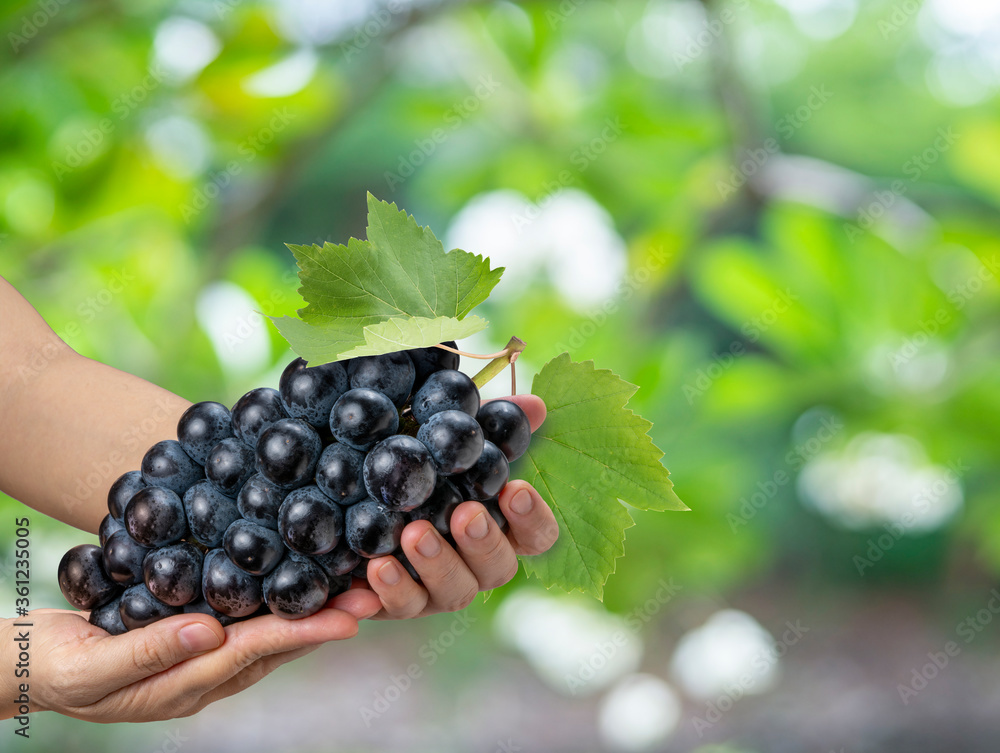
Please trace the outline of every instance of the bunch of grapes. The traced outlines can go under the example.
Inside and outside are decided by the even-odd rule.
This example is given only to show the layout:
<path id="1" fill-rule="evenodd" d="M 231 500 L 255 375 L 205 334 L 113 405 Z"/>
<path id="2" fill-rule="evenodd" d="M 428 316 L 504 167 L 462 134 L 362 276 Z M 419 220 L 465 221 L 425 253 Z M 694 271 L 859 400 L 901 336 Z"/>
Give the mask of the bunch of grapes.
<path id="1" fill-rule="evenodd" d="M 393 554 L 418 579 L 399 546 L 403 527 L 412 520 L 428 520 L 448 540 L 450 515 L 463 500 L 481 501 L 502 528 L 507 527 L 497 499 L 509 476 L 509 463 L 525 452 L 531 439 L 528 419 L 516 403 L 501 400 L 481 403 L 477 386 L 458 369 L 458 354 L 434 346 L 310 367 L 300 358 L 287 365 L 277 389 L 259 387 L 242 396 L 230 410 L 215 401 L 193 404 L 178 421 L 177 440 L 161 440 L 147 451 L 138 470 L 125 473 L 113 483 L 99 533 L 100 545 L 76 545 L 61 560 L 58 577 L 63 594 L 74 607 L 91 611 L 90 622 L 116 635 L 174 614 L 197 612 L 212 615 L 224 625 L 268 612 L 291 619 L 309 616 L 367 572 L 367 559 Z"/>

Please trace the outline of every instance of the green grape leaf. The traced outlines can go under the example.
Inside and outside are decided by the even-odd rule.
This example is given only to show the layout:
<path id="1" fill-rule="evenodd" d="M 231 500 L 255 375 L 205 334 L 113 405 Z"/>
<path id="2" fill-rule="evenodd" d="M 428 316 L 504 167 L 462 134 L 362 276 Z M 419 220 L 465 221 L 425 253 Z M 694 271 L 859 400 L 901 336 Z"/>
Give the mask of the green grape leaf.
<path id="1" fill-rule="evenodd" d="M 576 363 L 565 353 L 546 364 L 533 380 L 532 392 L 546 403 L 548 413 L 544 425 L 536 432 L 519 468 L 523 478 L 534 486 L 550 504 L 559 526 L 559 541 L 545 555 L 521 559 L 527 573 L 538 577 L 548 589 L 555 585 L 567 591 L 579 590 L 602 599 L 605 581 L 614 572 L 616 559 L 624 554 L 625 530 L 634 523 L 623 502 L 637 509 L 662 511 L 688 509 L 674 493 L 668 470 L 661 463 L 663 452 L 656 447 L 648 433 L 652 424 L 626 407 L 637 388 L 608 370 L 597 370 L 591 361 Z"/>
<path id="2" fill-rule="evenodd" d="M 336 361 L 357 355 L 375 355 L 465 337 L 484 328 L 487 322 L 477 317 L 464 320 L 471 310 L 486 299 L 502 275 L 503 268 L 491 269 L 489 259 L 457 249 L 447 252 L 429 227 L 420 227 L 413 217 L 368 193 L 367 240 L 350 239 L 347 245 L 288 245 L 299 265 L 300 292 L 307 305 L 298 311 L 298 317 L 272 317 L 275 324 L 295 352 L 310 362 Z"/>
<path id="3" fill-rule="evenodd" d="M 488 326 L 488 322 L 480 317 L 473 315 L 461 320 L 450 317 L 439 317 L 434 319 L 415 317 L 409 319 L 395 318 L 365 328 L 364 332 L 366 343 L 344 354 L 344 357 L 368 356 L 418 347 L 430 347 L 446 341 L 462 339 L 483 330 Z"/>

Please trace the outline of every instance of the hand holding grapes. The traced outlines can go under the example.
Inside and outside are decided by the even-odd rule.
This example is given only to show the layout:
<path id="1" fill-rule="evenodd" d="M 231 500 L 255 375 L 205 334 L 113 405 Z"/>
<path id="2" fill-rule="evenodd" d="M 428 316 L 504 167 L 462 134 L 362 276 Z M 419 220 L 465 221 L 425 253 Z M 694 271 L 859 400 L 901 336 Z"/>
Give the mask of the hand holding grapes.
<path id="1" fill-rule="evenodd" d="M 160 720 L 191 715 L 209 704 L 246 689 L 283 664 L 307 654 L 326 642 L 354 637 L 358 630 L 358 621 L 372 615 L 379 607 L 376 597 L 359 589 L 337 596 L 328 607 L 302 620 L 286 621 L 271 614 L 224 628 L 208 615 L 176 615 L 116 637 L 87 622 L 86 613 L 55 609 L 34 609 L 26 619 L 31 621 L 31 711 L 49 710 L 93 722 L 136 722 Z M 4 667 L 14 666 L 9 651 L 18 633 L 12 619 L 0 623 Z M 7 691 L 0 718 L 8 718 L 19 712 L 9 705 L 18 694 Z"/>
<path id="2" fill-rule="evenodd" d="M 359 586 L 337 596 L 316 614 L 291 622 L 270 614 L 223 627 L 209 614 L 176 614 L 118 636 L 86 621 L 87 613 L 53 609 L 31 611 L 34 653 L 32 710 L 49 710 L 94 722 L 151 721 L 191 715 L 213 702 L 246 689 L 283 664 L 307 654 L 325 642 L 353 637 L 358 632 L 358 620 L 370 617 L 396 619 L 465 608 L 478 591 L 503 585 L 517 572 L 516 554 L 533 554 L 548 549 L 558 533 L 553 514 L 530 485 L 515 481 L 505 486 L 497 507 L 511 524 L 505 536 L 495 514 L 478 502 L 461 502 L 451 515 L 450 525 L 458 550 L 448 545 L 429 520 L 416 520 L 405 527 L 401 546 L 423 581 L 419 585 L 392 556 L 371 560 L 368 569 L 372 592 Z M 515 398 L 535 430 L 544 418 L 544 405 L 534 397 Z M 0 646 L 15 646 L 13 620 L 5 620 L 0 629 Z M 385 568 L 393 568 L 398 578 L 392 583 Z M 12 707 L 3 716 L 16 714 Z"/>
<path id="3" fill-rule="evenodd" d="M 356 587 L 338 595 L 316 613 L 293 621 L 269 614 L 222 627 L 214 610 L 157 606 L 156 622 L 141 611 L 154 601 L 142 581 L 144 556 L 154 549 L 162 556 L 177 547 L 190 558 L 194 548 L 177 538 L 191 533 L 197 543 L 219 535 L 214 562 L 230 562 L 247 536 L 221 536 L 241 516 L 240 530 L 279 527 L 274 484 L 249 474 L 246 436 L 223 440 L 214 455 L 188 454 L 199 462 L 218 461 L 206 479 L 178 453 L 175 440 L 147 444 L 172 433 L 189 402 L 143 380 L 78 355 L 65 345 L 14 289 L 0 277 L 0 301 L 5 325 L 0 330 L 0 419 L 20 430 L 0 436 L 0 488 L 39 511 L 101 536 L 104 575 L 143 598 L 126 600 L 123 593 L 93 611 L 97 624 L 88 624 L 85 613 L 62 610 L 32 610 L 32 711 L 43 708 L 94 721 L 138 721 L 186 715 L 253 684 L 274 669 L 328 641 L 354 636 L 358 620 L 374 615 L 397 618 L 464 607 L 478 590 L 502 585 L 516 573 L 514 554 L 544 552 L 554 541 L 558 530 L 547 506 L 529 485 L 513 481 L 497 499 L 491 487 L 491 475 L 506 464 L 494 445 L 485 468 L 454 479 L 450 493 L 468 492 L 402 529 L 402 549 L 423 585 L 404 572 L 394 585 L 384 566 L 395 558 L 376 555 L 370 567 L 373 591 Z M 344 479 L 332 470 L 351 466 L 351 446 L 339 441 L 309 488 L 335 501 Z M 97 470 L 103 484 L 122 474 L 121 505 L 109 516 L 103 490 L 67 495 Z M 267 427 L 255 422 L 274 400 L 274 389 L 256 393 L 241 425 L 255 442 Z M 345 566 L 345 546 L 317 557 L 332 586 Z M 171 512 L 178 528 L 140 535 L 148 511 Z M 0 664 L 10 667 L 16 631 L 12 620 L 0 621 Z M 438 555 L 425 555 L 428 528 L 446 531 L 451 524 L 457 551 L 445 542 Z M 515 398 L 534 431 L 544 418 L 544 405 L 536 397 Z M 123 635 L 110 635 L 102 629 L 125 611 L 136 628 Z M 301 427 L 275 416 L 282 425 L 271 434 L 282 440 L 302 434 Z M 355 367 L 356 392 L 373 391 L 364 381 L 378 377 Z M 331 407 L 306 404 L 298 418 L 308 421 Z M 199 629 L 206 642 L 181 643 L 187 625 Z M 277 455 L 270 475 L 294 471 Z M 139 467 L 158 480 L 140 495 L 144 485 Z M 515 499 L 520 491 L 533 504 L 525 514 Z M 138 605 L 137 612 L 119 609 L 122 601 Z M 305 557 L 292 552 L 281 561 L 286 564 Z M 124 511 L 132 497 L 139 497 L 128 517 Z M 510 520 L 510 532 L 504 537 L 499 527 Z M 130 539 L 127 523 L 140 540 Z M 4 697 L 18 697 L 8 686 Z M 17 713 L 4 706 L 4 717 Z M 504 446 L 502 433 L 492 438 Z M 178 518 L 177 498 L 184 502 Z"/>

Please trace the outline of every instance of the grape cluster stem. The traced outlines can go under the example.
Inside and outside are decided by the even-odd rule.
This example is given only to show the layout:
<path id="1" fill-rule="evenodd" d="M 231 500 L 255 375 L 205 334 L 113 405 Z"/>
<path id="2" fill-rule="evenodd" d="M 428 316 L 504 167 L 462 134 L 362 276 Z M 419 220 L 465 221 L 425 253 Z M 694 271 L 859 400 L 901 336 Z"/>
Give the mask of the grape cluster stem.
<path id="1" fill-rule="evenodd" d="M 496 353 L 486 355 L 469 353 L 441 344 L 435 346 L 439 348 L 466 357 L 483 360 L 491 359 L 489 363 L 472 378 L 477 387 L 481 388 L 495 377 L 509 365 L 511 369 L 511 395 L 517 394 L 515 363 L 520 354 L 526 347 L 526 343 L 516 337 L 512 337 L 503 350 Z"/>

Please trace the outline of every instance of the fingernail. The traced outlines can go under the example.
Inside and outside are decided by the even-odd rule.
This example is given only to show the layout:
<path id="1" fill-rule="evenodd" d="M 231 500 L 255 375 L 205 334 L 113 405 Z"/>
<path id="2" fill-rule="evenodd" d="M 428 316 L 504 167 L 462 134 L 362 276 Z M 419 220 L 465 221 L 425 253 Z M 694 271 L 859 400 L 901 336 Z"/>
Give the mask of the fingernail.
<path id="1" fill-rule="evenodd" d="M 432 558 L 441 552 L 441 546 L 435 531 L 427 531 L 420 539 L 417 544 L 416 549 L 420 555 L 426 558 Z"/>
<path id="2" fill-rule="evenodd" d="M 509 505 L 511 510 L 519 515 L 525 515 L 529 513 L 533 506 L 533 499 L 528 491 L 523 489 L 517 492 L 511 500 Z"/>
<path id="3" fill-rule="evenodd" d="M 219 647 L 221 642 L 216 632 L 206 625 L 199 623 L 193 623 L 182 628 L 179 632 L 179 639 L 183 647 L 189 652 L 194 654 L 209 651 Z"/>
<path id="4" fill-rule="evenodd" d="M 485 537 L 489 529 L 486 517 L 487 513 L 484 512 L 477 515 L 466 527 L 466 532 L 469 537 L 473 539 L 481 539 Z"/>
<path id="5" fill-rule="evenodd" d="M 378 571 L 379 579 L 384 583 L 391 586 L 400 582 L 400 574 L 399 569 L 393 562 L 386 562 Z"/>

